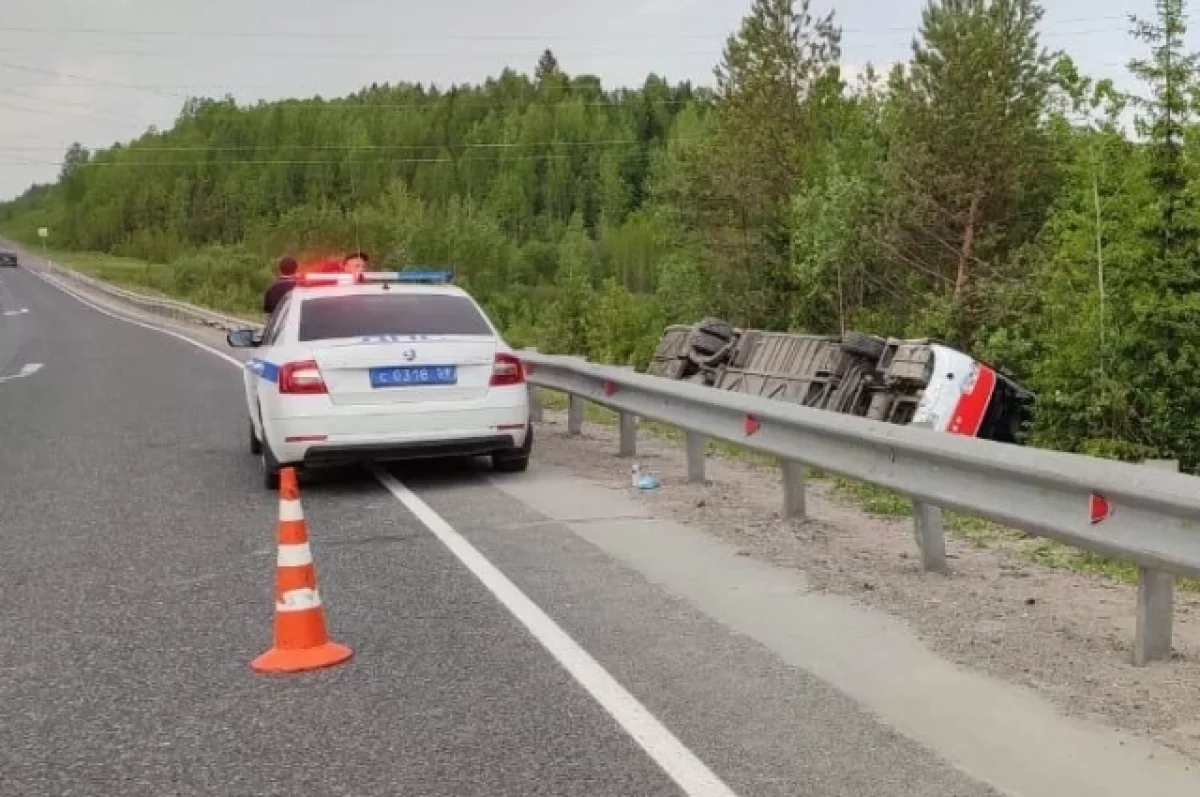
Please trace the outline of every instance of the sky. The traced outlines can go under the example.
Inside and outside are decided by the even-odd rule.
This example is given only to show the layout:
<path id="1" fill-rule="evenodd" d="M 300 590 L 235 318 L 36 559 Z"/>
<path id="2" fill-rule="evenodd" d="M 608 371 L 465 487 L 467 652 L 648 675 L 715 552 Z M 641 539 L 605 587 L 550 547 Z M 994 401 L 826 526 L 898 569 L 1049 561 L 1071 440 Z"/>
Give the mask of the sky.
<path id="1" fill-rule="evenodd" d="M 542 49 L 552 49 L 566 73 L 599 75 L 608 87 L 640 85 L 648 73 L 709 85 L 725 40 L 749 9 L 752 0 L 460 0 L 449 3 L 409 0 L 44 0 L 10 4 L 0 16 L 0 200 L 17 195 L 33 183 L 53 181 L 64 150 L 75 140 L 92 149 L 135 138 L 152 125 L 169 129 L 186 97 L 233 95 L 241 104 L 288 97 L 339 96 L 375 82 L 421 81 L 441 84 L 477 82 L 507 67 L 530 73 Z M 1150 15 L 1154 0 L 1044 0 L 1043 44 L 1070 53 L 1085 74 L 1115 79 L 1121 87 L 1135 88 L 1124 66 L 1144 52 L 1128 34 L 1128 14 Z M 812 0 L 814 12 L 833 12 L 843 31 L 843 62 L 854 71 L 869 62 L 883 68 L 908 58 L 925 0 Z"/>

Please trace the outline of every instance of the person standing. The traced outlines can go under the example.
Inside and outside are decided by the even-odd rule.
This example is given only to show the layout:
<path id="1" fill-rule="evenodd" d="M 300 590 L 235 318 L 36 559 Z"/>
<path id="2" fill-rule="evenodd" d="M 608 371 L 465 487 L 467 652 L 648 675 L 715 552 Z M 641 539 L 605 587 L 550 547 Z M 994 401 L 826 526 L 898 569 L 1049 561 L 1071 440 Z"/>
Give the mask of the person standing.
<path id="1" fill-rule="evenodd" d="M 360 251 L 347 255 L 344 260 L 344 268 L 345 272 L 353 274 L 360 274 L 368 270 L 370 263 L 369 254 Z"/>
<path id="2" fill-rule="evenodd" d="M 265 292 L 263 303 L 263 312 L 269 316 L 273 314 L 276 308 L 282 300 L 295 285 L 296 274 L 298 267 L 297 261 L 291 257 L 285 257 L 279 262 L 278 269 L 279 274 Z"/>

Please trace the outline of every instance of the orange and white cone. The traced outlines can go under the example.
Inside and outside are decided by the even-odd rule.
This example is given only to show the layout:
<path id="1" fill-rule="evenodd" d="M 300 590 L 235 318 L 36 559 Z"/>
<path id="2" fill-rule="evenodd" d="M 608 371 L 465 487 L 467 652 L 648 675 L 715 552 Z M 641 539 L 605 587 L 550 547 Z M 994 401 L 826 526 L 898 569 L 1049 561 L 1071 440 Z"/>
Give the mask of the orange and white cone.
<path id="1" fill-rule="evenodd" d="M 316 575 L 294 469 L 285 467 L 280 474 L 278 539 L 275 599 L 274 646 L 252 661 L 251 668 L 262 673 L 291 673 L 323 668 L 344 662 L 353 655 L 349 648 L 331 641 L 327 635 L 323 607 L 317 586 Z"/>

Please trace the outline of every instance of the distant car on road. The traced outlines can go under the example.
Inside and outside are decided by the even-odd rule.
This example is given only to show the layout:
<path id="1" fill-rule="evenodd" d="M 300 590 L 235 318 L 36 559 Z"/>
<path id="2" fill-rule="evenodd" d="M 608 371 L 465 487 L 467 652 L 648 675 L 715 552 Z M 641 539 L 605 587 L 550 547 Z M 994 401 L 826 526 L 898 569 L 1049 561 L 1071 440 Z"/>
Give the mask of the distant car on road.
<path id="1" fill-rule="evenodd" d="M 19 267 L 19 258 L 15 253 L 7 251 L 0 251 L 0 267 L 9 267 L 14 268 Z"/>
<path id="2" fill-rule="evenodd" d="M 412 271 L 351 274 L 309 274 L 300 276 L 261 332 L 245 328 L 227 333 L 230 347 L 257 349 L 244 370 L 250 452 L 261 458 L 264 487 L 276 490 L 281 466 L 312 469 L 361 463 L 456 456 L 490 456 L 494 469 L 513 472 L 526 470 L 532 447 L 529 400 L 523 367 L 478 303 L 463 290 L 450 284 L 447 272 Z"/>

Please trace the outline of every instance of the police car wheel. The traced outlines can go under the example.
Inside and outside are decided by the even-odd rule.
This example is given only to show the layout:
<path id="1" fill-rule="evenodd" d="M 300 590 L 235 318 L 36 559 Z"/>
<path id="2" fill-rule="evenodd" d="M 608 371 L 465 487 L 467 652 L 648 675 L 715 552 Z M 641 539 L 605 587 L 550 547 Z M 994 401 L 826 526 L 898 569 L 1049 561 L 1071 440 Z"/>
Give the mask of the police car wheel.
<path id="1" fill-rule="evenodd" d="M 251 455 L 259 456 L 263 453 L 262 449 L 262 445 L 257 436 L 252 422 L 248 422 L 249 442 L 249 451 Z"/>
<path id="2" fill-rule="evenodd" d="M 271 491 L 275 491 L 279 489 L 280 479 L 280 470 L 278 462 L 267 444 L 263 443 L 261 449 L 261 454 L 260 458 L 262 482 L 264 489 Z"/>
<path id="3" fill-rule="evenodd" d="M 527 430 L 525 442 L 521 447 L 504 452 L 498 452 L 492 455 L 492 466 L 495 471 L 505 473 L 514 473 L 527 471 L 533 443 L 533 428 L 531 423 Z"/>

